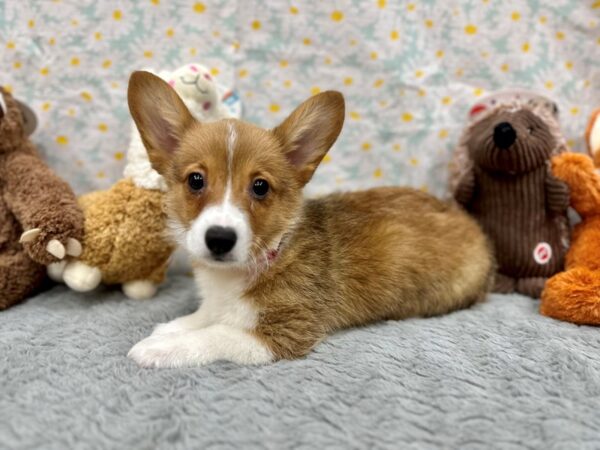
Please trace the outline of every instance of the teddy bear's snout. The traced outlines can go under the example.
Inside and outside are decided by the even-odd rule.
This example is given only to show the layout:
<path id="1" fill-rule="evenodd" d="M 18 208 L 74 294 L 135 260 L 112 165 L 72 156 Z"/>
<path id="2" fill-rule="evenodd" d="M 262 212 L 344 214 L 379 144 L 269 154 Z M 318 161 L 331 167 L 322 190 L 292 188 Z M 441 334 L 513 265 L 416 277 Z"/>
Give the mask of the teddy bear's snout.
<path id="1" fill-rule="evenodd" d="M 517 135 L 515 130 L 510 123 L 506 122 L 502 122 L 495 126 L 494 131 L 493 137 L 495 145 L 499 148 L 503 149 L 507 149 L 516 141 Z"/>

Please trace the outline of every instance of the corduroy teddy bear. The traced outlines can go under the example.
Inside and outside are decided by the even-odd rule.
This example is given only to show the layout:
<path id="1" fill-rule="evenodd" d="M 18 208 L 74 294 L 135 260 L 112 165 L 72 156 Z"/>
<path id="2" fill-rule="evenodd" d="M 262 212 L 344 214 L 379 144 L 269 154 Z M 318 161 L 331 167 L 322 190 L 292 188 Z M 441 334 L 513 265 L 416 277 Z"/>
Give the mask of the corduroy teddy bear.
<path id="1" fill-rule="evenodd" d="M 126 296 L 136 299 L 147 299 L 154 295 L 159 284 L 164 280 L 169 260 L 174 248 L 168 236 L 167 218 L 163 208 L 163 201 L 166 184 L 162 177 L 151 167 L 147 154 L 136 127 L 132 123 L 130 144 L 127 153 L 128 161 L 124 171 L 125 178 L 119 181 L 108 190 L 92 192 L 81 197 L 79 201 L 85 213 L 85 229 L 82 255 L 78 258 L 49 266 L 49 276 L 58 281 L 64 281 L 71 289 L 82 292 L 93 290 L 102 282 L 107 285 L 121 285 Z M 210 121 L 233 116 L 242 111 L 238 103 L 230 101 L 238 97 L 215 82 L 206 68 L 199 64 L 188 64 L 172 72 L 164 71 L 157 73 L 175 89 L 198 120 Z"/>
<path id="2" fill-rule="evenodd" d="M 26 135 L 24 117 L 20 105 L 7 91 L 0 88 L 0 311 L 21 301 L 34 292 L 44 282 L 46 271 L 46 265 L 63 259 L 67 254 L 77 256 L 81 251 L 80 241 L 83 235 L 83 216 L 72 189 L 41 160 L 35 148 Z"/>
<path id="3" fill-rule="evenodd" d="M 494 244 L 498 268 L 495 290 L 502 293 L 517 292 L 534 297 L 539 297 L 546 279 L 562 269 L 569 236 L 567 213 L 569 198 L 567 186 L 550 173 L 549 157 L 564 150 L 564 141 L 558 129 L 557 116 L 558 111 L 554 103 L 536 95 L 521 91 L 512 91 L 495 95 L 471 108 L 471 122 L 464 132 L 458 151 L 463 159 L 461 170 L 453 191 L 454 198 L 477 219 Z"/>
<path id="4" fill-rule="evenodd" d="M 552 159 L 552 169 L 554 174 L 569 186 L 571 205 L 581 217 L 582 221 L 574 227 L 571 246 L 566 256 L 566 271 L 558 274 L 549 279 L 542 294 L 540 308 L 540 313 L 554 318 L 579 324 L 587 324 L 600 325 L 600 176 L 595 169 L 592 159 L 588 155 L 572 153 L 564 153 Z"/>

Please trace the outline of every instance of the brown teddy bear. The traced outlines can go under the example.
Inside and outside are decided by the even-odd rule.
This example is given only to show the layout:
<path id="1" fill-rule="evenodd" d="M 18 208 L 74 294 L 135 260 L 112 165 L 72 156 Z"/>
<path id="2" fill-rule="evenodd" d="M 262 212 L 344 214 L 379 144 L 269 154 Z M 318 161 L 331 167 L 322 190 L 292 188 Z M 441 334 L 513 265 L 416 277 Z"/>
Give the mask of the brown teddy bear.
<path id="1" fill-rule="evenodd" d="M 460 176 L 453 192 L 454 198 L 476 217 L 494 244 L 498 267 L 495 291 L 504 293 L 517 292 L 538 298 L 547 278 L 562 270 L 569 234 L 567 213 L 569 194 L 567 186 L 551 174 L 549 164 L 551 156 L 564 150 L 564 141 L 558 130 L 557 119 L 558 110 L 553 102 L 543 100 L 538 96 L 516 91 L 511 95 L 498 95 L 491 100 L 474 106 L 471 111 L 472 119 L 461 140 L 463 162 Z"/>
<path id="2" fill-rule="evenodd" d="M 46 272 L 46 265 L 63 259 L 67 255 L 77 255 L 81 253 L 81 241 L 83 234 L 83 214 L 78 206 L 76 197 L 68 184 L 58 177 L 40 158 L 34 146 L 29 140 L 26 134 L 24 117 L 20 105 L 7 91 L 0 88 L 0 310 L 5 309 L 21 301 L 34 292 L 43 282 Z"/>

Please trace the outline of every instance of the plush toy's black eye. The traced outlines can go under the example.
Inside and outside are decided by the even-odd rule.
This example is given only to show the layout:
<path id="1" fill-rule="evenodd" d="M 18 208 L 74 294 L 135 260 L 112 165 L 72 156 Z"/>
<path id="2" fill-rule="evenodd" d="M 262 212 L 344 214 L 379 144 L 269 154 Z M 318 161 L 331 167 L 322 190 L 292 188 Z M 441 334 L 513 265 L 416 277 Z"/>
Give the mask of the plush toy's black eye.
<path id="1" fill-rule="evenodd" d="M 255 180 L 254 181 L 252 187 L 252 191 L 255 196 L 256 197 L 260 199 L 264 198 L 267 194 L 269 190 L 269 184 L 265 179 L 261 179 L 259 178 Z"/>
<path id="2" fill-rule="evenodd" d="M 188 177 L 188 184 L 190 188 L 193 192 L 198 192 L 203 189 L 204 185 L 204 178 L 202 174 L 197 172 L 193 172 L 195 173 L 191 173 Z"/>

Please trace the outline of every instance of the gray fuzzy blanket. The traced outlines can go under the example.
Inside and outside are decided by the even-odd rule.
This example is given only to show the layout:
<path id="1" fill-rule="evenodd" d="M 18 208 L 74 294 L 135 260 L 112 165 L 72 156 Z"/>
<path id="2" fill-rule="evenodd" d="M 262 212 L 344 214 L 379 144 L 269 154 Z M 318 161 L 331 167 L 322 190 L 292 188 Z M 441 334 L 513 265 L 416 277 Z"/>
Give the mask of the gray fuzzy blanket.
<path id="1" fill-rule="evenodd" d="M 444 317 L 383 323 L 339 333 L 322 344 L 306 359 L 280 362 L 264 367 L 241 367 L 227 362 L 186 370 L 142 370 L 124 356 L 132 345 L 150 332 L 154 325 L 192 311 L 195 301 L 192 279 L 183 277 L 173 278 L 153 301 L 140 302 L 126 299 L 118 291 L 103 291 L 90 295 L 75 294 L 60 286 L 0 314 L 0 449 L 209 448 L 307 448 L 516 448 L 600 448 L 600 329 L 557 322 L 537 314 L 538 302 L 519 296 L 490 296 L 486 303 Z"/>

